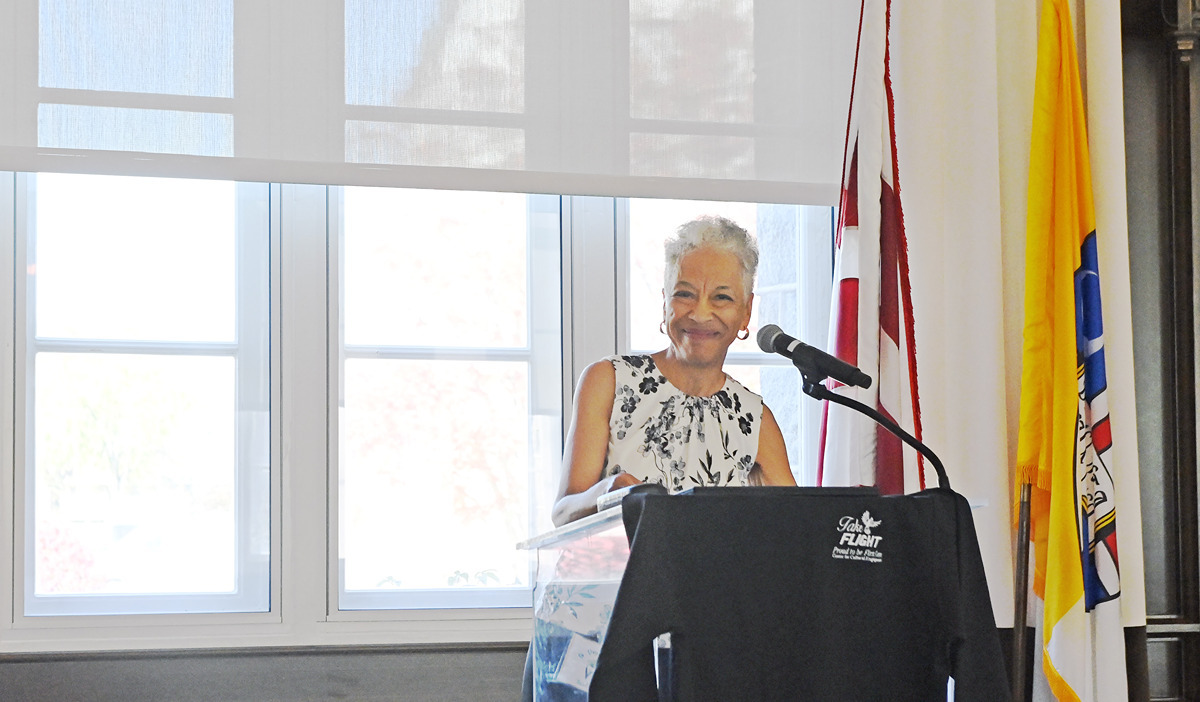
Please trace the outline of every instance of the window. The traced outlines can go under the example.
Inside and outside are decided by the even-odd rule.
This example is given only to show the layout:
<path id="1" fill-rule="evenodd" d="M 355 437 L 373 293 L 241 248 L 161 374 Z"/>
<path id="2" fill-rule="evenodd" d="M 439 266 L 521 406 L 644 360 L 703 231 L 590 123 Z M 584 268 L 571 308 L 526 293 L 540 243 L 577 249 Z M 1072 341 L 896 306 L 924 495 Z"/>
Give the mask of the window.
<path id="1" fill-rule="evenodd" d="M 561 454 L 559 229 L 557 197 L 372 188 L 345 188 L 341 207 L 337 317 L 341 344 L 338 372 L 339 609 L 530 605 L 530 558 L 514 546 L 529 535 L 536 511 L 549 511 L 534 498 L 535 473 L 554 465 Z"/>
<path id="2" fill-rule="evenodd" d="M 228 157 L 234 154 L 234 116 L 231 112 L 234 89 L 234 1 L 228 0 L 41 0 L 38 5 L 38 84 L 41 99 L 37 107 L 37 142 L 39 147 L 110 150 Z M 128 95 L 137 95 L 137 107 L 129 105 Z"/>
<path id="3" fill-rule="evenodd" d="M 14 377 L 5 386 L 16 415 L 1 414 L 17 466 L 1 497 L 0 511 L 16 515 L 9 528 L 13 589 L 2 591 L 13 617 L 0 625 L 0 650 L 191 645 L 211 646 L 523 640 L 528 634 L 532 559 L 514 543 L 546 530 L 560 475 L 564 411 L 582 366 L 610 353 L 661 349 L 662 240 L 676 225 L 701 213 L 723 213 L 757 234 L 761 251 L 754 324 L 771 322 L 804 339 L 824 338 L 828 302 L 832 216 L 829 208 L 724 203 L 16 173 L 0 198 L 9 243 Z M 729 356 L 730 372 L 764 395 L 780 420 L 801 483 L 814 442 L 794 371 L 784 359 L 760 353 L 751 341 L 738 343 Z"/>
<path id="4" fill-rule="evenodd" d="M 682 3 L 657 0 L 632 0 L 629 4 L 630 117 L 629 154 L 631 172 L 644 175 L 725 178 L 731 179 L 752 178 L 761 165 L 755 162 L 758 135 L 755 120 L 755 92 L 768 74 L 755 73 L 756 38 L 755 23 L 756 4 L 751 0 L 717 3 Z M 699 154 L 721 154 L 719 171 L 706 159 L 695 158 Z"/>
<path id="5" fill-rule="evenodd" d="M 23 293 L 24 383 L 23 500 L 18 500 L 23 559 L 22 608 L 24 615 L 260 611 L 268 609 L 269 325 L 267 221 L 243 215 L 267 189 L 224 182 L 42 174 L 23 178 L 28 198 L 26 230 L 18 246 Z"/>
<path id="6" fill-rule="evenodd" d="M 764 248 L 757 315 L 805 339 L 825 338 L 831 220 L 828 209 L 478 192 L 504 190 L 826 198 L 837 177 L 842 109 L 855 14 L 815 2 L 763 0 L 692 4 L 669 0 L 587 3 L 348 0 L 275 13 L 273 4 L 216 0 L 28 0 L 0 10 L 14 30 L 1 89 L 14 105 L 0 132 L 11 168 L 287 180 L 307 185 L 3 172 L 0 176 L 0 430 L 11 450 L 0 457 L 0 584 L 0 651 L 105 647 L 118 626 L 125 647 L 515 640 L 526 636 L 531 559 L 513 543 L 546 528 L 559 477 L 565 411 L 583 366 L 607 354 L 657 348 L 658 237 L 696 211 L 724 211 L 758 234 Z M 813 403 L 799 403 L 794 370 L 745 341 L 729 357 L 732 372 L 765 395 L 783 426 L 800 480 L 808 480 Z M 427 191 L 319 185 L 326 178 L 363 185 L 419 185 Z"/>
<path id="7" fill-rule="evenodd" d="M 346 118 L 344 126 L 345 160 L 352 163 L 451 166 L 494 169 L 522 169 L 526 167 L 525 70 L 526 10 L 524 0 L 490 0 L 485 3 L 460 3 L 452 7 L 444 3 L 391 0 L 346 0 L 344 21 Z"/>

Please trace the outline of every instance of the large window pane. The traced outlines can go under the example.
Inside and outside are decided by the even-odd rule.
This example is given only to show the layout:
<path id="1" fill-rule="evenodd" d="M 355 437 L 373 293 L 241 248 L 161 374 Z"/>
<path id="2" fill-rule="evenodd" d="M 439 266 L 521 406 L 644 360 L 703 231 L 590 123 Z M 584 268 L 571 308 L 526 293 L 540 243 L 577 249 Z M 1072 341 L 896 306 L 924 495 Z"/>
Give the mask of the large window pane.
<path id="1" fill-rule="evenodd" d="M 346 590 L 454 588 L 528 586 L 528 555 L 513 546 L 528 535 L 528 364 L 521 362 L 351 360 L 346 363 L 342 453 L 343 554 Z"/>
<path id="2" fill-rule="evenodd" d="M 40 0 L 38 21 L 39 39 L 39 86 L 53 88 L 219 97 L 233 97 L 233 38 L 234 0 Z"/>
<path id="3" fill-rule="evenodd" d="M 631 132 L 630 137 L 630 171 L 633 175 L 684 178 L 749 179 L 754 177 L 756 171 L 755 156 L 756 144 L 753 138 L 737 136 L 673 134 Z"/>
<path id="4" fill-rule="evenodd" d="M 496 169 L 521 169 L 526 166 L 525 81 L 525 1 L 521 0 L 450 1 L 446 0 L 345 0 L 345 101 L 350 107 L 344 129 L 347 162 Z M 362 108 L 403 108 L 389 117 L 386 111 Z"/>
<path id="5" fill-rule="evenodd" d="M 38 146 L 46 148 L 85 149 L 229 157 L 234 155 L 233 132 L 233 118 L 231 114 L 158 109 L 42 103 L 38 107 Z"/>
<path id="6" fill-rule="evenodd" d="M 524 347 L 527 339 L 526 228 L 525 195 L 374 188 L 350 188 L 345 191 L 344 291 L 345 342 L 351 345 L 374 344 L 401 346 Z"/>
<path id="7" fill-rule="evenodd" d="M 530 554 L 514 547 L 546 521 L 545 476 L 555 473 L 561 450 L 561 347 L 558 198 L 512 194 L 345 188 L 341 213 L 339 293 L 333 307 L 342 333 L 339 371 L 337 537 L 340 586 L 336 606 L 341 610 L 530 605 Z"/>
<path id="8" fill-rule="evenodd" d="M 25 502 L 24 615 L 261 611 L 269 608 L 270 495 L 269 256 L 266 187 L 221 182 L 45 174 L 27 178 L 32 207 L 18 278 L 24 281 Z"/>
<path id="9" fill-rule="evenodd" d="M 39 337 L 231 342 L 235 340 L 235 265 L 236 261 L 235 186 L 230 182 L 43 174 L 37 180 L 36 297 L 36 326 Z"/>
<path id="10" fill-rule="evenodd" d="M 236 584 L 236 474 L 234 468 L 234 364 L 232 358 L 207 357 L 39 353 L 34 385 L 37 389 L 36 424 L 36 595 L 232 592 Z"/>
<path id="11" fill-rule="evenodd" d="M 345 80 L 347 104 L 487 112 L 521 113 L 524 109 L 525 13 L 524 0 L 487 0 L 483 2 L 450 2 L 435 0 L 345 0 Z"/>
<path id="12" fill-rule="evenodd" d="M 347 162 L 360 163 L 495 169 L 522 169 L 525 165 L 525 131 L 521 129 L 500 127 L 447 124 L 428 124 L 355 120 L 347 120 L 345 130 L 346 158 Z"/>
<path id="13" fill-rule="evenodd" d="M 648 119 L 728 123 L 754 121 L 754 2 L 749 0 L 632 0 L 629 5 L 630 55 L 630 117 Z"/>

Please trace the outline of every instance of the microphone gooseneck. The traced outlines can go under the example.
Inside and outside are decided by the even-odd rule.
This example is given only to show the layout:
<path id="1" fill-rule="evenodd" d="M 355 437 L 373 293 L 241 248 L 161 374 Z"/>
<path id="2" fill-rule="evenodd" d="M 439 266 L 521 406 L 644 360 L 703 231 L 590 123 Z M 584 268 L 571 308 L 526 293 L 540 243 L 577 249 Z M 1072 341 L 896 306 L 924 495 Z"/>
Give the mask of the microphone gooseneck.
<path id="1" fill-rule="evenodd" d="M 756 336 L 759 348 L 768 353 L 777 353 L 791 360 L 800 371 L 814 382 L 820 382 L 826 378 L 831 378 L 847 385 L 865 388 L 870 387 L 872 379 L 856 367 L 822 350 L 806 344 L 788 335 L 778 325 L 768 324 L 761 328 Z"/>
<path id="2" fill-rule="evenodd" d="M 938 476 L 939 486 L 945 488 L 951 487 L 943 465 L 932 450 L 879 411 L 851 398 L 833 392 L 820 383 L 827 378 L 832 378 L 845 384 L 868 388 L 872 379 L 857 368 L 819 349 L 809 346 L 786 334 L 777 325 L 769 324 L 762 327 L 756 336 L 759 348 L 768 353 L 777 353 L 790 359 L 801 372 L 803 392 L 816 399 L 834 402 L 865 414 L 930 460 Z"/>

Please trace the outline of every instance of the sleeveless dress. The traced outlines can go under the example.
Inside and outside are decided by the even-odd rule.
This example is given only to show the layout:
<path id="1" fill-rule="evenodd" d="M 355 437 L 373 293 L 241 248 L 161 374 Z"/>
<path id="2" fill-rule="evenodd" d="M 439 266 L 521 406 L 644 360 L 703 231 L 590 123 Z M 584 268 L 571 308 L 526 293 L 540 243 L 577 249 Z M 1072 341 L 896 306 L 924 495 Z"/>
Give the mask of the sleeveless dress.
<path id="1" fill-rule="evenodd" d="M 603 476 L 626 472 L 643 481 L 663 485 L 671 493 L 702 486 L 744 486 L 755 463 L 762 415 L 762 398 L 727 375 L 723 388 L 708 398 L 687 395 L 673 385 L 660 373 L 651 356 L 608 356 L 614 368 L 616 380 L 615 395 L 609 424 L 610 434 Z"/>

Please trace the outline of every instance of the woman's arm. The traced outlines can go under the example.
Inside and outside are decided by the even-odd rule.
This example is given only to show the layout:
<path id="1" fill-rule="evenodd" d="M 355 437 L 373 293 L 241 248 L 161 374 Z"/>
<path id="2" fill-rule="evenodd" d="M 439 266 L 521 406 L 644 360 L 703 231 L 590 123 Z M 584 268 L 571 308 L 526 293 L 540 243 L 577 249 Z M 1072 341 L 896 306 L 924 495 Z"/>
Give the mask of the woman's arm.
<path id="1" fill-rule="evenodd" d="M 762 484 L 774 486 L 795 486 L 796 482 L 790 468 L 785 443 L 780 429 L 771 411 L 764 402 L 756 462 L 760 470 Z"/>
<path id="2" fill-rule="evenodd" d="M 580 379 L 575 398 L 571 423 L 565 442 L 562 475 L 558 497 L 552 511 L 552 520 L 557 527 L 596 512 L 596 500 L 604 493 L 640 482 L 628 474 L 622 473 L 601 480 L 609 439 L 609 424 L 615 390 L 615 371 L 609 361 L 599 361 L 586 368 Z"/>

